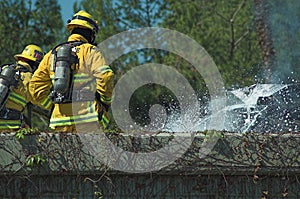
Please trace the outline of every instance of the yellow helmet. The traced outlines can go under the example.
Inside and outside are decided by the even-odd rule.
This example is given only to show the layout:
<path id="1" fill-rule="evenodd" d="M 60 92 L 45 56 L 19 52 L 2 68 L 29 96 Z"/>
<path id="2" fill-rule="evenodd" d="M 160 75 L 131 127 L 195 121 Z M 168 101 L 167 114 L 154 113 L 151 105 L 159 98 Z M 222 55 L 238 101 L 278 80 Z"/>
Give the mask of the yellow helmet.
<path id="1" fill-rule="evenodd" d="M 40 62 L 42 59 L 44 55 L 43 51 L 42 50 L 39 46 L 32 44 L 28 45 L 24 49 L 21 54 L 17 54 L 13 57 L 17 60 L 24 60 L 24 59 L 33 61 L 38 62 Z"/>
<path id="2" fill-rule="evenodd" d="M 93 18 L 90 14 L 82 10 L 74 14 L 71 20 L 68 20 L 66 27 L 69 31 L 71 31 L 75 28 L 77 27 L 81 28 L 85 28 L 90 29 L 96 32 L 97 33 L 99 29 L 99 28 L 97 24 L 98 22 L 95 20 Z"/>

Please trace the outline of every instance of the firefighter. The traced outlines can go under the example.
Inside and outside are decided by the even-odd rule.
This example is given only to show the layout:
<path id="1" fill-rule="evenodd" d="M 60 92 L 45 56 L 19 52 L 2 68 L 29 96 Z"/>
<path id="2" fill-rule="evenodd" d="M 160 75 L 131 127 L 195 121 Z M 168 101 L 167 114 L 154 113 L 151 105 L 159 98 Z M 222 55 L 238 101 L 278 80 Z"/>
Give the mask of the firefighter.
<path id="1" fill-rule="evenodd" d="M 12 64 L 3 65 L 1 68 L 0 83 L 1 102 L 0 118 L 0 129 L 2 132 L 7 131 L 14 131 L 24 127 L 30 127 L 30 116 L 26 110 L 28 104 L 34 101 L 29 92 L 29 82 L 31 78 L 34 71 L 35 71 L 43 57 L 43 53 L 42 49 L 38 45 L 30 44 L 25 47 L 21 54 L 17 54 L 13 57 L 16 59 L 16 63 Z"/>
<path id="2" fill-rule="evenodd" d="M 77 133 L 82 131 L 89 132 L 102 128 L 106 128 L 109 123 L 109 119 L 107 115 L 111 102 L 113 87 L 113 82 L 114 74 L 111 68 L 107 64 L 101 52 L 94 43 L 96 35 L 99 29 L 97 22 L 89 13 L 81 10 L 73 15 L 72 19 L 67 22 L 66 27 L 70 32 L 67 42 L 59 44 L 46 54 L 40 64 L 33 76 L 30 82 L 30 92 L 37 102 L 42 106 L 49 109 L 53 103 L 54 105 L 50 121 L 50 128 L 59 132 L 68 132 Z"/>

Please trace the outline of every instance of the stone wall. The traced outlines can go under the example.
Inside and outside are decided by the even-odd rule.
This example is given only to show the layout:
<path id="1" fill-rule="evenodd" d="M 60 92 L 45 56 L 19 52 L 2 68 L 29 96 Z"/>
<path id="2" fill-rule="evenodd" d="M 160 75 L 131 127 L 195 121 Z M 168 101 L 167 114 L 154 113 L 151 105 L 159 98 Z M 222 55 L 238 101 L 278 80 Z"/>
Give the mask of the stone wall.
<path id="1" fill-rule="evenodd" d="M 17 139 L 14 134 L 1 134 L 0 139 L 0 198 L 10 199 L 15 198 L 25 199 L 39 198 L 43 199 L 62 198 L 78 199 L 95 198 L 220 198 L 300 198 L 300 134 L 256 134 L 252 133 L 244 134 L 237 134 L 225 132 L 199 132 L 191 137 L 189 133 L 177 134 L 160 133 L 156 135 L 135 137 L 128 135 L 121 135 L 116 133 L 102 134 L 88 134 L 84 135 L 72 134 L 60 134 L 40 133 L 32 135 L 26 135 L 24 139 Z M 103 161 L 106 155 L 114 152 L 103 142 L 103 137 L 107 138 L 113 143 L 126 151 L 147 153 L 164 147 L 173 141 L 175 136 L 179 135 L 192 141 L 186 152 L 175 161 L 157 171 L 142 172 L 143 165 L 137 161 L 135 167 L 142 169 L 129 172 L 136 156 L 126 157 L 124 162 L 124 155 L 114 156 L 111 160 L 113 166 L 121 163 L 123 171 L 117 170 L 107 166 Z M 146 165 L 160 166 L 154 158 L 149 162 L 142 162 Z M 213 149 L 208 151 L 203 150 L 205 147 Z M 178 143 L 178 150 L 184 143 Z M 174 151 L 167 155 L 168 157 L 174 155 Z"/>

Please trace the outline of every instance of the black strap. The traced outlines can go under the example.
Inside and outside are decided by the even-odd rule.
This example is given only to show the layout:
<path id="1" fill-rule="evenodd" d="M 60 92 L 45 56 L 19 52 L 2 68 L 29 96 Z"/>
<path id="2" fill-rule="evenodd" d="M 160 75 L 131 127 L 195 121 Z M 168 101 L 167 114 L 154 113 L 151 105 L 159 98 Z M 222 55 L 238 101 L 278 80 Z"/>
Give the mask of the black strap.
<path id="1" fill-rule="evenodd" d="M 66 41 L 68 42 L 64 42 L 57 45 L 52 49 L 51 54 L 56 54 L 56 50 L 59 46 L 63 45 L 68 44 L 72 45 L 74 47 L 78 46 L 86 42 L 80 41 Z"/>
<path id="2" fill-rule="evenodd" d="M 4 66 L 15 65 L 14 63 L 10 63 L 8 64 L 4 64 L 0 65 L 0 73 L 1 71 Z"/>
<path id="3" fill-rule="evenodd" d="M 3 108 L 0 112 L 0 118 L 3 119 L 18 120 L 20 120 L 22 117 L 22 113 L 19 111 L 13 109 Z"/>
<path id="4" fill-rule="evenodd" d="M 59 58 L 61 59 L 57 60 L 57 48 L 60 46 L 67 44 L 72 46 L 73 47 L 79 46 L 84 43 L 85 43 L 87 42 L 79 41 L 66 41 L 68 42 L 64 42 L 57 45 L 52 49 L 51 54 L 55 56 L 54 60 L 56 61 L 54 62 L 59 61 L 64 61 L 63 59 L 65 58 Z M 51 70 L 55 71 L 55 63 L 52 69 L 51 67 Z"/>
<path id="5" fill-rule="evenodd" d="M 28 117 L 26 122 L 29 126 L 31 129 L 32 125 L 31 117 L 32 113 L 32 105 L 30 101 L 28 104 L 27 102 L 27 109 Z"/>
<path id="6" fill-rule="evenodd" d="M 101 97 L 99 93 L 97 92 L 95 92 L 95 98 L 98 103 L 100 103 L 105 109 L 107 113 L 108 111 L 110 106 L 106 104 L 101 101 Z"/>
<path id="7" fill-rule="evenodd" d="M 20 64 L 17 64 L 16 66 L 16 70 L 20 72 L 31 72 L 28 68 Z"/>

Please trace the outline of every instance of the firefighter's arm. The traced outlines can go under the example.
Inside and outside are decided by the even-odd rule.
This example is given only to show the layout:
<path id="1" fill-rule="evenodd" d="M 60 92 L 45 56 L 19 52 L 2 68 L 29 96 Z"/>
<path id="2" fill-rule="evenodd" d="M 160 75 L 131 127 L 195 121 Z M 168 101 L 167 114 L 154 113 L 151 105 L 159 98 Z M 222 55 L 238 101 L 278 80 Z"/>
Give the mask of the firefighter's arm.
<path id="1" fill-rule="evenodd" d="M 114 86 L 114 74 L 111 68 L 107 65 L 105 60 L 101 53 L 97 50 L 94 50 L 92 58 L 91 68 L 92 74 L 96 79 L 97 86 L 96 91 L 96 99 L 102 103 L 105 107 L 109 107 L 111 103 L 113 90 Z"/>
<path id="2" fill-rule="evenodd" d="M 51 109 L 52 105 L 52 102 L 49 96 L 52 84 L 51 82 L 50 73 L 50 53 L 47 53 L 44 57 L 40 64 L 38 68 L 34 73 L 29 83 L 29 91 L 33 99 L 34 104 L 35 104 L 45 109 Z"/>
<path id="3" fill-rule="evenodd" d="M 30 93 L 29 90 L 29 83 L 32 77 L 32 73 L 30 72 L 23 72 L 22 74 L 21 72 L 21 77 L 18 88 L 20 93 L 25 97 L 28 102 L 34 103 L 34 99 Z"/>

